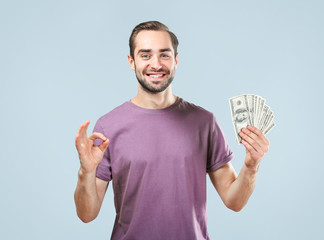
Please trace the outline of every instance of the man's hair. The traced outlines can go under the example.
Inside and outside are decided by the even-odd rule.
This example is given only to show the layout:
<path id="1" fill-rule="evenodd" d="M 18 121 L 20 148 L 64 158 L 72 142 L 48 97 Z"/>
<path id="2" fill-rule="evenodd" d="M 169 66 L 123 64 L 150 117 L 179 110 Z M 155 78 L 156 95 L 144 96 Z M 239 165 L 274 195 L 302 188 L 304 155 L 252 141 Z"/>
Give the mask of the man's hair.
<path id="1" fill-rule="evenodd" d="M 170 35 L 173 48 L 176 56 L 177 52 L 178 42 L 178 40 L 175 34 L 170 31 L 168 27 L 160 22 L 156 21 L 147 21 L 149 22 L 144 22 L 137 25 L 133 30 L 129 39 L 130 54 L 133 59 L 134 59 L 135 41 L 135 39 L 139 32 L 144 30 L 155 31 L 165 31 Z"/>

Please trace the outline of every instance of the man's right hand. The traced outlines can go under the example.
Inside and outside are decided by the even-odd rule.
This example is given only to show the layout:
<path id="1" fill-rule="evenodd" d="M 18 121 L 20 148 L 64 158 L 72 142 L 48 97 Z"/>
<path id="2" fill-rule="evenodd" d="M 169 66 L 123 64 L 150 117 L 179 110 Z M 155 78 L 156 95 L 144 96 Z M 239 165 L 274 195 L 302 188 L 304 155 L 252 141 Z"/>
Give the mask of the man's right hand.
<path id="1" fill-rule="evenodd" d="M 87 121 L 80 125 L 78 132 L 75 139 L 75 144 L 78 151 L 80 161 L 81 165 L 80 171 L 83 173 L 89 173 L 95 171 L 98 165 L 101 161 L 106 150 L 109 144 L 109 139 L 105 137 L 102 133 L 94 132 L 88 139 L 87 134 L 87 129 L 91 121 Z M 101 139 L 103 142 L 99 146 L 95 146 L 94 143 L 95 139 Z"/>

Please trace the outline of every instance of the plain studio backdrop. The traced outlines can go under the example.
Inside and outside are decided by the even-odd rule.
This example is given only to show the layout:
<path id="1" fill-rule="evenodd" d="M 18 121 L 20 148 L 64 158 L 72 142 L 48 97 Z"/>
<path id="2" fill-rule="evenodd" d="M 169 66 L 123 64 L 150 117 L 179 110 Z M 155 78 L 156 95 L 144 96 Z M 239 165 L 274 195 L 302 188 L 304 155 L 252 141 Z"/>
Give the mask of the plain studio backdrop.
<path id="1" fill-rule="evenodd" d="M 115 216 L 111 183 L 97 219 L 88 224 L 81 223 L 76 214 L 73 196 L 77 181 L 79 161 L 74 141 L 79 125 L 87 120 L 91 121 L 89 134 L 99 117 L 137 95 L 137 80 L 127 61 L 129 36 L 134 26 L 143 21 L 157 20 L 166 24 L 179 38 L 179 64 L 173 84 L 173 93 L 214 113 L 224 131 L 235 156 L 232 162 L 238 173 L 241 169 L 245 154 L 244 146 L 236 144 L 230 113 L 228 98 L 243 93 L 257 94 L 265 98 L 275 114 L 276 127 L 267 135 L 271 143 L 269 152 L 264 158 L 260 167 L 256 188 L 246 207 L 239 213 L 232 212 L 225 207 L 208 179 L 207 207 L 208 215 L 208 228 L 211 239 L 229 240 L 234 239 L 264 240 L 283 239 L 321 239 L 323 235 L 324 194 L 323 176 L 323 131 L 324 55 L 324 1 L 278 1 L 159 1 L 61 1 L 7 1 L 1 0 L 0 5 L 0 64 L 1 150 L 0 185 L 1 189 L 0 206 L 0 239 L 109 239 Z"/>

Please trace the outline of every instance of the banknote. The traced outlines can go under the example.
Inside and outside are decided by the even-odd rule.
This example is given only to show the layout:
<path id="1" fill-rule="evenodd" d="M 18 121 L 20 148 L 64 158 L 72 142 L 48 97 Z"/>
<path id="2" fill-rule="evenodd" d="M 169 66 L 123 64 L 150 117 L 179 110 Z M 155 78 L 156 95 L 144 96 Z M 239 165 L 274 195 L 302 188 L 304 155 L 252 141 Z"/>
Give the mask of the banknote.
<path id="1" fill-rule="evenodd" d="M 242 128 L 246 128 L 248 125 L 252 125 L 251 120 L 251 118 L 248 105 L 248 101 L 246 95 L 241 95 L 234 97 L 229 100 L 230 104 L 232 119 L 234 128 L 236 135 L 236 140 L 239 144 L 241 142 L 241 138 L 238 133 L 240 132 Z"/>
<path id="2" fill-rule="evenodd" d="M 242 139 L 239 135 L 242 128 L 246 128 L 249 125 L 254 126 L 262 131 L 266 135 L 275 125 L 274 120 L 274 113 L 266 103 L 265 99 L 255 94 L 242 94 L 231 98 L 229 100 L 230 107 L 233 125 L 235 133 L 237 143 L 240 144 Z"/>

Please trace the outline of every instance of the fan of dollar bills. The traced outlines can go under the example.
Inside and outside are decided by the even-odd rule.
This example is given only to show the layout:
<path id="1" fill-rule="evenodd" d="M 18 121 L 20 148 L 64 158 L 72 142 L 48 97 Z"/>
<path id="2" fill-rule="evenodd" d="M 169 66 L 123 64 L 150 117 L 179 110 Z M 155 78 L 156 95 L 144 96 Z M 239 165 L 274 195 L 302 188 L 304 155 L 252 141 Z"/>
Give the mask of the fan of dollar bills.
<path id="1" fill-rule="evenodd" d="M 250 94 L 241 94 L 243 95 L 238 95 L 229 99 L 233 124 L 236 136 L 236 140 L 239 145 L 241 141 L 239 134 L 242 128 L 246 128 L 249 125 L 253 126 L 259 129 L 266 135 L 275 125 L 274 120 L 273 122 L 274 115 L 272 111 L 269 106 L 265 104 L 266 100 L 258 95 Z"/>

